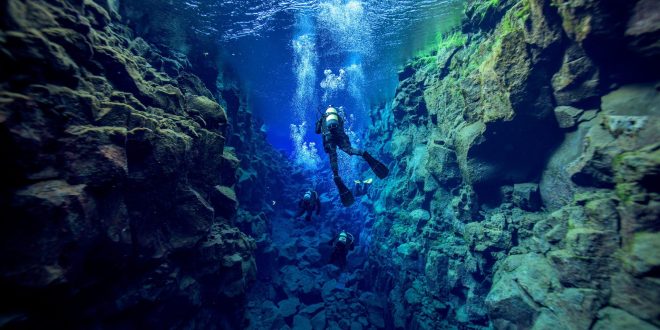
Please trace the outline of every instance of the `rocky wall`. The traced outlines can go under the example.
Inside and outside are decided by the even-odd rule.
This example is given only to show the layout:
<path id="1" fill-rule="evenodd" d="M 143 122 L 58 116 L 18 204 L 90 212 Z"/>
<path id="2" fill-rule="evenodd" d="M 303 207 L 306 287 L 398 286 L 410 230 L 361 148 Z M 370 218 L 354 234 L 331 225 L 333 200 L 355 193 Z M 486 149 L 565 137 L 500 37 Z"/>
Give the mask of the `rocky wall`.
<path id="1" fill-rule="evenodd" d="M 659 182 L 660 71 L 656 64 L 660 56 L 658 6 L 652 1 L 501 0 L 468 2 L 461 30 L 446 34 L 435 51 L 406 65 L 399 74 L 400 82 L 393 103 L 372 109 L 373 128 L 368 139 L 385 148 L 382 158 L 391 157 L 391 177 L 377 186 L 376 217 L 365 285 L 388 295 L 387 308 L 392 314 L 386 327 L 424 329 L 452 328 L 541 329 L 657 329 L 660 325 L 660 293 L 657 252 L 660 207 Z"/>
<path id="2" fill-rule="evenodd" d="M 0 205 L 5 212 L 0 225 L 0 326 L 37 328 L 52 327 L 240 328 L 244 325 L 243 310 L 246 287 L 255 278 L 254 241 L 234 226 L 239 201 L 234 190 L 241 166 L 233 152 L 225 147 L 233 117 L 228 120 L 226 108 L 192 71 L 193 66 L 186 56 L 166 48 L 153 46 L 121 24 L 113 1 L 78 0 L 10 0 L 0 3 L 0 143 L 4 154 Z"/>

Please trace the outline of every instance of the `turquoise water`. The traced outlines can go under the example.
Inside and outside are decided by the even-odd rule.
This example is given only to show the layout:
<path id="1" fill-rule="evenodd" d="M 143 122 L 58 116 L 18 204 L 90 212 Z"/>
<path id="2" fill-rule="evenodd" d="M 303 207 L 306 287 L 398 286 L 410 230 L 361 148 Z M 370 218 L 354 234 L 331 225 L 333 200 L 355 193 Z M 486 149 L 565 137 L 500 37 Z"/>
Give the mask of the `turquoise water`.
<path id="1" fill-rule="evenodd" d="M 170 1 L 171 10 L 179 17 L 186 17 L 190 28 L 198 35 L 211 38 L 219 43 L 218 61 L 229 71 L 240 72 L 238 79 L 248 96 L 252 111 L 264 120 L 269 140 L 274 146 L 285 151 L 307 165 L 315 162 L 315 153 L 306 152 L 309 142 L 320 142 L 310 129 L 319 105 L 328 103 L 343 106 L 348 116 L 352 116 L 351 128 L 358 137 L 369 124 L 367 109 L 392 97 L 397 84 L 396 73 L 405 60 L 421 50 L 430 47 L 438 34 L 457 26 L 463 10 L 463 0 L 429 1 L 349 0 L 304 1 L 300 0 L 240 1 Z"/>

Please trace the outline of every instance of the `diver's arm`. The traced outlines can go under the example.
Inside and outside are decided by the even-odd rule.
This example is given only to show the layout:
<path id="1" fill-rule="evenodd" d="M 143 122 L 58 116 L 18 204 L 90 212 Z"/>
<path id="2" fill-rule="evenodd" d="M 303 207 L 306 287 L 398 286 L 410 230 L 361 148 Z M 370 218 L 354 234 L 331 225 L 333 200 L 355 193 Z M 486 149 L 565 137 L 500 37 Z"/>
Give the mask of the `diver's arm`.
<path id="1" fill-rule="evenodd" d="M 321 203 L 317 193 L 316 202 L 317 215 L 320 215 L 321 209 Z"/>
<path id="2" fill-rule="evenodd" d="M 322 121 L 324 117 L 323 116 L 316 121 L 315 132 L 317 134 L 321 134 L 322 130 Z"/>

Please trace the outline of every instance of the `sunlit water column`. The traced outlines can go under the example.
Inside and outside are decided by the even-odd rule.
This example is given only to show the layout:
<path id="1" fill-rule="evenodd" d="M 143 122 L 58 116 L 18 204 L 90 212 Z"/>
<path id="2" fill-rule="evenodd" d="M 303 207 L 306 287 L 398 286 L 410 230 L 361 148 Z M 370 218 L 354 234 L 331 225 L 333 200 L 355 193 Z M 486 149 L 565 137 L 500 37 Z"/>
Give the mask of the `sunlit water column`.
<path id="1" fill-rule="evenodd" d="M 309 170 L 313 170 L 317 169 L 320 163 L 320 159 L 317 148 L 314 142 L 306 142 L 305 137 L 307 132 L 308 126 L 313 126 L 315 123 L 308 124 L 306 119 L 308 111 L 316 111 L 316 95 L 315 91 L 316 79 L 316 72 L 318 64 L 318 56 L 316 51 L 315 30 L 311 19 L 307 15 L 300 14 L 297 18 L 297 22 L 296 26 L 297 32 L 292 42 L 292 46 L 294 51 L 294 72 L 296 79 L 296 90 L 292 106 L 294 110 L 296 122 L 301 124 L 291 124 L 291 136 L 294 147 L 294 160 L 295 164 Z"/>
<path id="2" fill-rule="evenodd" d="M 319 3 L 318 20 L 320 31 L 327 34 L 332 43 L 332 52 L 339 54 L 344 57 L 343 66 L 334 72 L 331 68 L 324 71 L 325 78 L 320 85 L 323 91 L 323 103 L 333 103 L 335 99 L 352 99 L 351 108 L 340 109 L 346 121 L 345 129 L 353 144 L 360 147 L 361 143 L 359 136 L 355 131 L 361 129 L 356 121 L 366 118 L 367 105 L 364 96 L 364 74 L 362 70 L 362 59 L 370 55 L 372 50 L 371 26 L 366 16 L 362 1 L 354 0 L 328 0 Z M 354 170 L 361 160 L 357 157 L 352 157 L 340 152 L 339 157 L 341 176 L 352 181 L 357 175 Z M 338 96 L 349 96 L 342 98 Z"/>

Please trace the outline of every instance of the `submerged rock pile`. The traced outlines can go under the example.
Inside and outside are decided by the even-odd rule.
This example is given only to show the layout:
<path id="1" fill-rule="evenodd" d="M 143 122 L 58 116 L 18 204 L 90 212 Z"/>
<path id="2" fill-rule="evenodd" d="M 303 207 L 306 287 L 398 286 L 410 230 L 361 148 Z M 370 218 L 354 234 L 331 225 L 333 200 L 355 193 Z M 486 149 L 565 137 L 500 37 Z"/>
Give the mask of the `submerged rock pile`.
<path id="1" fill-rule="evenodd" d="M 388 294 L 387 308 L 393 317 L 386 327 L 424 329 L 460 327 L 521 329 L 525 328 L 608 329 L 655 329 L 660 327 L 660 287 L 658 251 L 660 207 L 660 134 L 659 57 L 657 7 L 645 0 L 628 2 L 515 0 L 511 1 L 472 1 L 468 4 L 462 30 L 447 34 L 432 55 L 413 61 L 399 73 L 400 84 L 392 104 L 371 111 L 375 125 L 368 140 L 377 142 L 393 160 L 391 180 L 376 183 L 380 195 L 374 206 L 377 213 L 368 273 L 374 274 L 371 283 L 387 283 L 376 291 Z"/>
<path id="2" fill-rule="evenodd" d="M 111 1 L 72 0 L 28 1 L 11 0 L 0 3 L 0 144 L 5 152 L 0 204 L 5 213 L 0 228 L 0 325 L 31 327 L 58 326 L 95 327 L 101 324 L 119 327 L 206 327 L 238 328 L 242 326 L 245 289 L 255 275 L 255 242 L 232 224 L 239 202 L 234 187 L 239 178 L 242 156 L 224 147 L 231 132 L 252 130 L 251 117 L 243 118 L 243 128 L 228 127 L 238 114 L 227 111 L 199 78 L 190 73 L 192 66 L 185 56 L 164 48 L 156 48 L 121 25 Z"/>

